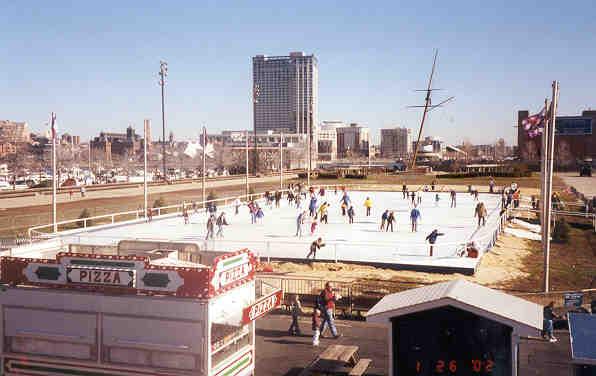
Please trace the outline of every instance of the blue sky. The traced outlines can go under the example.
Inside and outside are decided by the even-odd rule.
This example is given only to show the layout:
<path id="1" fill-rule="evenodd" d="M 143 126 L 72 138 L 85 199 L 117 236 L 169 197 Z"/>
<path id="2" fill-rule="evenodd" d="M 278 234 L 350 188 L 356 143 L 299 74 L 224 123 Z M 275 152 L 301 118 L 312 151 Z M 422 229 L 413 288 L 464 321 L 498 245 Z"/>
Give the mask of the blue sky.
<path id="1" fill-rule="evenodd" d="M 552 79 L 561 81 L 560 114 L 573 115 L 596 104 L 596 6 L 594 1 L 436 1 L 431 2 L 395 1 L 298 1 L 289 5 L 279 1 L 129 1 L 23 1 L 3 0 L 0 4 L 1 87 L 0 94 L 0 119 L 27 120 L 33 130 L 42 130 L 51 110 L 58 113 L 59 130 L 89 137 L 101 130 L 123 130 L 130 122 L 141 132 L 143 118 L 152 118 L 155 137 L 161 129 L 160 94 L 157 78 L 160 58 L 169 61 L 166 107 L 167 127 L 178 138 L 196 136 L 204 123 L 210 131 L 252 128 L 251 83 L 251 57 L 257 54 L 280 55 L 296 50 L 315 54 L 319 61 L 319 119 L 359 122 L 369 126 L 376 135 L 379 128 L 398 125 L 419 129 L 420 111 L 405 108 L 423 102 L 423 94 L 412 90 L 425 87 L 434 48 L 440 49 L 435 87 L 446 89 L 436 93 L 436 102 L 450 94 L 457 98 L 445 108 L 433 111 L 424 134 L 440 136 L 455 144 L 465 138 L 477 143 L 493 142 L 498 136 L 514 143 L 517 109 L 537 110 L 549 93 Z"/>

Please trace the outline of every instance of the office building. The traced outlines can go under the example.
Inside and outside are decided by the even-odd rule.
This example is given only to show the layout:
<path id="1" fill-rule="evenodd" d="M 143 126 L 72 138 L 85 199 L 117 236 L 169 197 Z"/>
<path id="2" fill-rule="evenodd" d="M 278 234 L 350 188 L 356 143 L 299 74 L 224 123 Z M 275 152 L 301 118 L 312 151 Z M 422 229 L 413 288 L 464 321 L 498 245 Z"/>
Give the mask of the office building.
<path id="1" fill-rule="evenodd" d="M 557 116 L 555 123 L 555 148 L 554 152 L 555 164 L 557 168 L 573 167 L 587 158 L 596 159 L 596 136 L 594 133 L 594 127 L 596 124 L 596 111 L 590 110 L 582 112 L 581 116 Z M 542 136 L 530 137 L 524 127 L 522 123 L 529 115 L 528 110 L 518 111 L 518 154 L 521 161 L 537 164 L 539 164 L 541 159 L 541 154 Z"/>
<path id="2" fill-rule="evenodd" d="M 0 120 L 0 142 L 21 143 L 26 143 L 30 142 L 30 135 L 27 122 L 16 122 L 8 120 Z"/>
<path id="3" fill-rule="evenodd" d="M 318 161 L 333 161 L 337 159 L 337 129 L 348 126 L 342 121 L 323 121 L 319 127 L 317 133 L 317 143 Z"/>
<path id="4" fill-rule="evenodd" d="M 347 127 L 340 127 L 336 128 L 337 136 L 337 150 L 338 158 L 347 158 L 368 156 L 369 152 L 369 129 L 356 123 L 352 123 Z"/>
<path id="5" fill-rule="evenodd" d="M 397 128 L 381 129 L 381 156 L 385 158 L 407 158 L 412 152 L 412 129 L 396 127 Z"/>
<path id="6" fill-rule="evenodd" d="M 301 52 L 293 52 L 286 56 L 270 56 L 258 55 L 253 58 L 253 79 L 254 129 L 258 133 L 263 133 L 268 131 L 304 134 L 308 132 L 309 126 L 314 136 L 314 127 L 317 123 L 318 105 L 318 63 L 315 55 L 305 55 Z"/>

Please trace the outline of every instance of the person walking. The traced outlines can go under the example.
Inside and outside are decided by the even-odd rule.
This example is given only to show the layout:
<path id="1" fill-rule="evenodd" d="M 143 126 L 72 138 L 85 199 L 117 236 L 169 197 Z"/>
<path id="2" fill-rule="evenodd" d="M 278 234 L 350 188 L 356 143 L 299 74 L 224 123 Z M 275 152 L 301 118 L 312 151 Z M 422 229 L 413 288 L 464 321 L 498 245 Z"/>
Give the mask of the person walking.
<path id="1" fill-rule="evenodd" d="M 478 217 L 478 227 L 483 226 L 485 226 L 486 222 L 487 211 L 485 206 L 483 202 L 479 202 L 476 206 L 475 210 L 474 217 Z"/>
<path id="2" fill-rule="evenodd" d="M 411 211 L 410 215 L 412 232 L 417 232 L 417 228 L 418 222 L 421 217 L 421 214 L 419 210 L 416 206 L 414 206 Z"/>
<path id="3" fill-rule="evenodd" d="M 153 213 L 153 212 L 152 208 L 148 208 L 147 211 L 147 221 L 150 222 L 152 221 Z"/>
<path id="4" fill-rule="evenodd" d="M 389 212 L 387 220 L 386 232 L 388 232 L 391 227 L 391 232 L 395 231 L 394 230 L 393 225 L 395 221 L 395 216 L 394 211 L 390 211 L 392 212 Z"/>
<path id="5" fill-rule="evenodd" d="M 552 300 L 548 305 L 544 307 L 543 312 L 543 336 L 551 342 L 557 342 L 557 338 L 554 335 L 554 319 L 559 317 L 553 312 L 554 307 L 554 303 Z"/>
<path id="6" fill-rule="evenodd" d="M 316 258 L 316 251 L 322 247 L 326 246 L 325 245 L 321 237 L 318 238 L 318 239 L 312 242 L 310 248 L 309 252 L 306 257 L 306 259 L 310 259 L 308 258 L 312 255 L 314 261 Z"/>
<path id="7" fill-rule="evenodd" d="M 225 217 L 225 212 L 222 212 L 219 216 L 216 221 L 216 223 L 218 230 L 216 236 L 216 237 L 221 238 L 225 237 L 224 236 L 223 231 L 223 226 L 227 226 L 228 224 Z"/>
<path id="8" fill-rule="evenodd" d="M 443 233 L 439 233 L 437 229 L 434 229 L 426 238 L 430 245 L 430 255 L 432 258 L 433 254 L 433 250 L 434 244 L 435 244 L 438 237 L 438 236 L 442 236 L 445 234 Z"/>
<path id="9" fill-rule="evenodd" d="M 380 229 L 381 231 L 385 230 L 385 226 L 388 219 L 389 214 L 389 210 L 385 210 L 382 215 L 381 218 L 381 222 Z"/>
<path id="10" fill-rule="evenodd" d="M 453 189 L 451 189 L 450 194 L 450 206 L 451 208 L 455 208 L 456 206 L 456 191 Z"/>
<path id="11" fill-rule="evenodd" d="M 337 300 L 341 299 L 340 295 L 335 293 L 331 282 L 327 282 L 325 285 L 325 289 L 321 292 L 321 298 L 323 305 L 324 310 L 323 315 L 323 320 L 320 331 L 321 337 L 324 333 L 326 328 L 329 327 L 334 338 L 336 339 L 342 336 L 337 331 L 334 319 L 334 313 L 335 305 Z"/>
<path id="12" fill-rule="evenodd" d="M 350 224 L 354 223 L 354 219 L 355 213 L 353 206 L 350 206 L 347 212 L 348 218 L 349 218 L 349 222 Z"/>
<path id="13" fill-rule="evenodd" d="M 305 214 L 306 214 L 303 210 L 298 216 L 296 220 L 296 235 L 294 236 L 301 237 L 302 237 L 303 227 Z"/>
<path id="14" fill-rule="evenodd" d="M 303 312 L 302 306 L 300 300 L 299 294 L 294 295 L 291 307 L 291 313 L 292 321 L 288 331 L 290 336 L 301 336 L 301 331 L 299 325 L 298 318 Z"/>
<path id="15" fill-rule="evenodd" d="M 216 218 L 215 220 L 215 215 L 211 214 L 207 221 L 206 228 L 207 226 L 207 231 L 206 240 L 213 239 L 214 235 L 214 229 Z"/>
<path id="16" fill-rule="evenodd" d="M 322 320 L 322 313 L 320 308 L 316 306 L 313 310 L 312 319 L 313 341 L 313 346 L 319 346 L 320 328 L 321 328 Z"/>
<path id="17" fill-rule="evenodd" d="M 369 198 L 371 197 L 366 197 L 365 202 L 364 200 L 364 205 L 366 209 L 366 216 L 370 216 L 371 210 L 373 204 L 371 199 Z"/>

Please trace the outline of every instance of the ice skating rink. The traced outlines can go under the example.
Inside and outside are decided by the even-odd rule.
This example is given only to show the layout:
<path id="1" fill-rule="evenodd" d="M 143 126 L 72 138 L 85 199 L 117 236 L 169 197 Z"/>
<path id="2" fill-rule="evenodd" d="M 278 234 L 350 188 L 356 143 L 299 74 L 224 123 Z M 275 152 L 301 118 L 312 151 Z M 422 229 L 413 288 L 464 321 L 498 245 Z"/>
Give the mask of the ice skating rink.
<path id="1" fill-rule="evenodd" d="M 224 237 L 205 241 L 207 216 L 204 212 L 191 213 L 190 223 L 185 225 L 183 219 L 179 214 L 156 218 L 151 222 L 137 221 L 109 226 L 96 230 L 90 229 L 72 236 L 70 240 L 85 244 L 116 244 L 120 240 L 131 239 L 191 242 L 199 244 L 201 250 L 228 251 L 247 247 L 262 258 L 293 260 L 305 260 L 311 242 L 321 236 L 326 246 L 317 252 L 317 260 L 335 260 L 411 269 L 457 271 L 470 274 L 475 270 L 480 258 L 460 257 L 462 250 L 472 241 L 481 252 L 488 250 L 494 242 L 500 221 L 500 195 L 480 194 L 477 201 L 468 193 L 457 193 L 457 208 L 450 208 L 449 193 L 439 193 L 439 202 L 435 201 L 435 192 L 422 192 L 422 203 L 418 205 L 421 215 L 417 232 L 411 232 L 410 220 L 411 200 L 402 198 L 402 192 L 375 192 L 349 191 L 348 195 L 355 210 L 355 222 L 349 225 L 348 217 L 341 215 L 341 194 L 327 191 L 325 196 L 317 197 L 317 206 L 327 201 L 331 206 L 328 211 L 329 224 L 318 224 L 314 234 L 310 234 L 311 220 L 308 216 L 303 226 L 303 237 L 295 236 L 298 212 L 308 209 L 308 200 L 302 200 L 301 209 L 283 199 L 280 208 L 271 207 L 259 201 L 265 215 L 258 223 L 252 224 L 247 205 L 242 206 L 238 215 L 234 215 L 234 207 L 218 207 L 218 213 L 225 211 L 229 225 L 224 227 Z M 380 231 L 381 214 L 387 209 L 394 211 L 397 220 L 393 232 Z M 474 212 L 478 200 L 485 203 L 488 213 L 486 225 L 478 227 Z M 429 254 L 429 245 L 424 239 L 434 228 L 444 234 L 437 239 L 432 258 Z M 365 216 L 364 200 L 369 196 L 373 203 L 371 215 Z"/>

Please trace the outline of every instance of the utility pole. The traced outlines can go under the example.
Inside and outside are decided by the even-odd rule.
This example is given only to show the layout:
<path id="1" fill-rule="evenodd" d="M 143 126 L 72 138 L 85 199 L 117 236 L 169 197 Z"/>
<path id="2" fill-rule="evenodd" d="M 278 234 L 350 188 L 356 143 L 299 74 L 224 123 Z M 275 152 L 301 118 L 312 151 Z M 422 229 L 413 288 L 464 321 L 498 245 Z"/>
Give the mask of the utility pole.
<path id="1" fill-rule="evenodd" d="M 279 168 L 280 172 L 280 190 L 284 189 L 283 188 L 283 131 L 281 131 L 280 134 L 280 142 L 279 146 L 280 160 L 280 164 Z"/>
<path id="2" fill-rule="evenodd" d="M 542 227 L 542 240 L 544 260 L 544 279 L 543 284 L 544 292 L 549 292 L 550 288 L 549 281 L 550 245 L 551 223 L 552 201 L 552 181 L 554 165 L 554 144 L 556 120 L 556 114 L 558 102 L 559 90 L 559 83 L 553 80 L 552 87 L 552 94 L 550 110 L 544 116 L 549 118 L 545 123 L 544 131 L 542 135 L 543 139 L 542 145 L 545 150 L 543 152 L 544 177 L 543 196 L 543 211 L 541 227 Z"/>
<path id="3" fill-rule="evenodd" d="M 56 119 L 56 114 L 52 111 L 50 122 L 51 126 L 52 146 L 52 209 L 53 227 L 53 231 L 55 235 L 58 231 L 57 220 L 57 174 L 56 139 L 56 129 L 55 125 Z"/>
<path id="4" fill-rule="evenodd" d="M 147 136 L 149 132 L 150 124 L 150 120 L 145 118 L 144 123 L 144 133 L 143 137 L 144 151 L 144 177 L 143 181 L 144 187 L 143 185 L 144 191 L 144 216 L 147 217 L 148 201 L 148 196 L 147 173 L 147 160 L 148 140 Z"/>
<path id="5" fill-rule="evenodd" d="M 206 197 L 205 193 L 206 187 L 205 189 L 206 177 L 206 128 L 204 125 L 203 129 L 202 142 L 203 157 L 202 174 L 202 199 L 203 205 L 205 208 L 205 203 Z"/>
<path id="6" fill-rule="evenodd" d="M 254 175 L 257 176 L 258 172 L 258 163 L 257 142 L 257 124 L 256 109 L 260 94 L 260 88 L 258 84 L 255 84 L 253 90 L 253 117 L 254 139 Z"/>
<path id="7" fill-rule="evenodd" d="M 90 177 L 92 172 L 91 161 L 91 137 L 89 138 L 88 149 L 88 166 Z"/>
<path id="8" fill-rule="evenodd" d="M 245 192 L 247 200 L 248 200 L 249 190 L 249 133 L 250 132 L 246 131 L 245 136 L 245 165 L 246 163 L 245 170 Z"/>
<path id="9" fill-rule="evenodd" d="M 168 72 L 167 62 L 163 61 L 160 61 L 160 69 L 159 73 L 160 78 L 159 83 L 161 87 L 161 98 L 162 120 L 162 157 L 163 171 L 163 175 L 164 181 L 167 177 L 166 164 L 166 150 L 165 127 L 165 100 L 164 91 L 165 83 Z"/>

